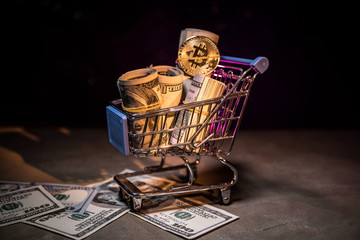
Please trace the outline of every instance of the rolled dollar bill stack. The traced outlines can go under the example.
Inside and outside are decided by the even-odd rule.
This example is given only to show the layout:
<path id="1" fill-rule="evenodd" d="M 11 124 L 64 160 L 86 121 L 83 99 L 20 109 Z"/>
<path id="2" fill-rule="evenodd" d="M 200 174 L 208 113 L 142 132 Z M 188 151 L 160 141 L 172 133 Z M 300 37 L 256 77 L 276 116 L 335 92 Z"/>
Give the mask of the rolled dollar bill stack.
<path id="1" fill-rule="evenodd" d="M 184 74 L 182 70 L 172 66 L 161 65 L 152 67 L 157 70 L 163 103 L 162 102 L 161 108 L 167 108 L 177 106 L 180 104 L 182 94 Z M 158 120 L 158 128 L 162 130 L 170 129 L 175 125 L 174 120 L 175 112 L 169 112 L 166 116 L 161 116 Z M 164 146 L 168 144 L 170 137 L 170 133 L 163 133 L 161 136 L 161 141 L 160 145 Z"/>
<path id="2" fill-rule="evenodd" d="M 152 67 L 157 70 L 161 93 L 163 100 L 163 104 L 162 102 L 161 108 L 166 108 L 176 106 L 180 104 L 183 86 L 183 79 L 184 75 L 183 71 L 175 67 L 162 65 L 158 66 Z"/>
<path id="3" fill-rule="evenodd" d="M 163 101 L 160 89 L 158 74 L 156 69 L 148 68 L 134 70 L 126 73 L 119 77 L 117 83 L 122 100 L 122 106 L 125 111 L 129 113 L 137 113 L 159 109 L 162 105 Z M 129 132 L 136 134 L 140 134 L 146 132 L 151 132 L 159 130 L 159 125 L 156 118 L 153 117 L 148 119 L 129 120 Z M 135 148 L 148 148 L 157 143 L 159 139 L 159 135 L 148 135 L 146 136 L 130 138 L 130 145 Z"/>
<path id="4" fill-rule="evenodd" d="M 127 72 L 119 77 L 117 84 L 122 100 L 123 101 L 122 106 L 125 111 L 133 113 L 146 111 L 153 110 L 160 108 L 163 101 L 161 94 L 158 76 L 156 69 L 144 68 Z"/>
<path id="5" fill-rule="evenodd" d="M 197 74 L 194 76 L 193 83 L 189 86 L 189 90 L 185 99 L 184 103 L 199 101 L 210 99 L 222 96 L 225 89 L 226 89 L 226 85 L 222 82 L 202 75 Z M 211 111 L 215 108 L 215 104 L 207 104 L 200 107 L 193 109 L 188 109 L 183 111 L 179 113 L 179 116 L 175 124 L 175 128 L 203 123 L 209 115 Z M 195 133 L 198 127 L 190 127 L 192 128 L 181 129 L 183 130 L 178 129 L 174 130 L 170 139 L 170 144 L 174 144 L 187 142 Z M 195 140 L 195 142 L 200 142 L 206 137 L 208 132 L 208 128 L 204 128 L 200 133 Z"/>

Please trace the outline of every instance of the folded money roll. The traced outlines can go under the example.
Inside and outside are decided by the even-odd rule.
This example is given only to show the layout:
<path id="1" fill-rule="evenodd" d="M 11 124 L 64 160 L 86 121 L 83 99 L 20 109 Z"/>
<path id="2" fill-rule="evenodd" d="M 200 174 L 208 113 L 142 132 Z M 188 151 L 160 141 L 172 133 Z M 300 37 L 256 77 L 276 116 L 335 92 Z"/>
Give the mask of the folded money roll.
<path id="1" fill-rule="evenodd" d="M 152 110 L 159 109 L 163 101 L 161 94 L 158 76 L 156 69 L 149 68 L 145 68 L 127 72 L 119 77 L 117 84 L 122 100 L 123 101 L 122 106 L 124 110 L 132 113 L 148 111 Z"/>
<path id="2" fill-rule="evenodd" d="M 163 99 L 163 103 L 160 108 L 164 108 L 173 107 L 179 105 L 181 98 L 182 93 L 183 85 L 184 74 L 183 71 L 175 67 L 162 65 L 160 66 L 154 66 L 153 68 L 157 70 L 161 93 Z"/>

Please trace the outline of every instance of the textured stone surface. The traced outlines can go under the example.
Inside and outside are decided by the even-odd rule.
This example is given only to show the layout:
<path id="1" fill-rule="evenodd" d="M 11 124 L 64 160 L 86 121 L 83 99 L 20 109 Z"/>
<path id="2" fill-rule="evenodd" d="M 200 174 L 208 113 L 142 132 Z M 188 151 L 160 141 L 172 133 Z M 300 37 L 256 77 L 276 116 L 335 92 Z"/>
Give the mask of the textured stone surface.
<path id="1" fill-rule="evenodd" d="M 260 131 L 240 130 L 232 152 L 227 158 L 239 171 L 239 181 L 232 189 L 232 202 L 229 206 L 214 205 L 239 216 L 238 220 L 204 235 L 202 239 L 360 239 L 360 170 L 359 131 L 321 130 L 266 130 Z M 106 128 L 68 128 L 62 127 L 40 128 L 19 127 L 0 127 L 0 179 L 12 181 L 57 182 L 80 184 L 88 184 L 108 178 L 126 168 L 140 170 L 145 166 L 156 164 L 160 161 L 156 158 L 144 158 L 125 157 L 108 142 Z M 86 239 L 179 239 L 174 235 L 164 231 L 127 213 Z M 23 224 L 15 224 L 0 228 L 1 239 L 64 239 L 61 235 Z M 209 157 L 203 157 L 198 172 L 198 182 L 204 184 L 227 181 L 230 171 Z M 174 164 L 182 162 L 174 158 L 169 158 L 166 164 Z"/>

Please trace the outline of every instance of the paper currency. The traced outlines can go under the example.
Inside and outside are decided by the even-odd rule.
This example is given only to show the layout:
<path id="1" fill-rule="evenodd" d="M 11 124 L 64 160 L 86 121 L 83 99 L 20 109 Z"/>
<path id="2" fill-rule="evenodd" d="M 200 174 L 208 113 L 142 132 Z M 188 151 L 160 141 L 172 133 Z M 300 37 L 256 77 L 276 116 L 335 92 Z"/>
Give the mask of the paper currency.
<path id="1" fill-rule="evenodd" d="M 204 122 L 211 112 L 215 107 L 215 104 L 208 104 L 193 109 L 189 109 L 181 111 L 179 115 L 175 124 L 176 130 L 173 132 L 169 142 L 172 144 L 183 143 L 188 142 L 195 133 L 198 127 L 195 127 L 180 129 L 180 127 L 199 124 Z M 188 93 L 185 99 L 185 102 L 192 102 L 205 100 L 214 98 L 222 96 L 223 93 L 226 88 L 225 84 L 221 82 L 211 78 L 202 75 L 196 74 L 194 77 L 188 90 Z M 201 142 L 206 136 L 209 129 L 205 128 L 199 133 L 194 142 Z"/>
<path id="2" fill-rule="evenodd" d="M 181 45 L 178 51 L 178 56 L 177 61 L 178 65 L 184 72 L 186 74 L 193 76 L 196 74 L 207 75 L 211 73 L 217 66 L 220 60 L 220 54 L 218 49 L 215 43 L 210 39 L 204 36 L 193 36 L 184 41 Z"/>
<path id="3" fill-rule="evenodd" d="M 236 220 L 238 216 L 217 208 L 210 205 L 198 203 L 187 199 L 179 198 L 175 198 L 171 205 L 161 205 L 154 209 L 148 209 L 130 213 L 164 230 L 171 232 L 184 238 L 191 239 L 198 237 L 212 230 Z"/>
<path id="4" fill-rule="evenodd" d="M 41 186 L 35 186 L 28 188 L 19 190 L 6 193 L 0 195 L 0 226 L 3 226 L 18 222 L 41 215 L 49 213 L 60 210 L 65 207 L 53 197 Z"/>
<path id="5" fill-rule="evenodd" d="M 163 101 L 161 94 L 157 70 L 150 68 L 145 68 L 141 69 L 130 71 L 120 76 L 117 82 L 118 87 L 121 97 L 123 101 L 122 106 L 124 110 L 131 113 L 135 113 L 159 109 Z"/>
<path id="6" fill-rule="evenodd" d="M 93 200 L 92 204 L 98 206 L 110 206 L 116 208 L 127 208 L 125 203 L 119 200 L 119 185 L 115 182 L 113 178 L 111 178 L 104 181 L 105 182 L 98 183 L 94 185 L 93 186 L 98 188 L 98 192 Z M 126 169 L 125 172 L 132 172 L 132 170 Z"/>
<path id="7" fill-rule="evenodd" d="M 193 36 L 203 36 L 207 37 L 213 41 L 216 45 L 218 45 L 219 37 L 220 36 L 216 34 L 209 31 L 199 29 L 191 28 L 185 28 L 185 29 L 181 31 L 179 42 L 179 49 L 181 45 L 186 39 L 187 39 Z"/>
<path id="8" fill-rule="evenodd" d="M 15 190 L 27 188 L 33 186 L 38 186 L 40 185 L 61 203 L 65 208 L 66 212 L 71 213 L 83 213 L 86 209 L 89 204 L 97 193 L 97 188 L 95 187 L 82 186 L 78 185 L 63 184 L 41 183 L 19 182 L 14 182 L 0 181 L 0 189 L 1 193 L 9 192 Z"/>
<path id="9" fill-rule="evenodd" d="M 82 239 L 90 235 L 99 230 L 108 224 L 122 216 L 128 212 L 128 210 L 124 205 L 124 208 L 110 207 L 101 207 L 91 204 L 90 204 L 87 209 L 83 214 L 71 214 L 63 212 L 58 212 L 51 214 L 30 219 L 25 222 L 26 223 L 63 235 L 73 239 Z"/>
<path id="10" fill-rule="evenodd" d="M 59 212 L 31 219 L 24 222 L 74 239 L 82 239 L 94 233 L 113 221 L 126 214 L 129 210 L 125 203 L 119 201 L 119 188 L 117 183 L 111 178 L 103 182 L 95 184 L 91 187 L 99 189 L 93 200 L 83 214 L 74 214 L 63 212 Z"/>
<path id="11" fill-rule="evenodd" d="M 238 218 L 238 217 L 225 211 L 201 202 L 169 195 L 164 196 L 158 196 L 147 200 L 147 202 L 143 201 L 143 206 L 140 211 L 130 213 L 162 229 L 173 233 L 188 239 L 192 239 L 200 236 L 212 230 L 228 223 Z M 132 180 L 141 191 L 148 191 L 159 188 L 164 189 L 168 188 L 176 183 L 170 180 L 158 177 L 144 176 L 137 177 L 133 177 Z"/>
<path id="12" fill-rule="evenodd" d="M 99 189 L 97 194 L 87 209 L 83 214 L 71 214 L 63 212 L 59 212 L 35 218 L 25 221 L 25 223 L 39 227 L 74 239 L 82 239 L 89 236 L 99 230 L 103 227 L 127 213 L 129 210 L 125 203 L 119 200 L 119 185 L 111 178 L 99 183 L 97 183 L 91 186 Z M 151 179 L 152 177 L 145 175 L 140 177 L 129 178 L 129 180 L 134 181 L 137 186 L 143 191 L 148 191 L 156 188 L 167 188 L 175 182 L 169 180 L 158 178 Z M 156 206 L 167 199 L 163 197 L 162 198 L 152 201 L 152 206 Z M 121 173 L 129 172 L 133 172 L 133 170 L 127 169 Z"/>
<path id="13" fill-rule="evenodd" d="M 150 68 L 145 68 L 127 72 L 118 79 L 117 83 L 123 103 L 122 104 L 123 109 L 130 114 L 144 112 L 159 109 L 163 102 L 158 76 L 156 69 Z M 145 132 L 150 132 L 159 130 L 159 127 L 156 116 L 151 118 L 131 120 L 128 121 L 129 127 L 129 132 L 135 134 L 141 134 Z M 149 136 L 133 137 L 130 142 L 132 148 L 148 148 L 152 146 L 152 143 L 157 143 L 159 139 L 159 135 L 147 135 Z"/>
<path id="14" fill-rule="evenodd" d="M 193 102 L 197 101 L 197 99 L 201 89 L 204 89 L 202 86 L 205 79 L 205 77 L 201 75 L 197 74 L 192 78 L 194 79 L 191 79 L 189 89 L 187 90 L 187 94 L 184 101 L 187 103 Z"/>
<path id="15" fill-rule="evenodd" d="M 184 75 L 182 71 L 176 67 L 168 66 L 160 65 L 162 66 L 154 66 L 153 68 L 157 70 L 161 92 L 163 100 L 163 105 L 162 103 L 161 108 L 166 108 L 175 106 L 179 105 L 181 98 L 182 92 L 182 88 Z"/>
<path id="16" fill-rule="evenodd" d="M 139 212 L 133 212 L 132 214 L 156 226 L 185 238 L 190 239 L 198 237 L 214 229 L 224 225 L 238 218 L 238 217 L 225 211 L 201 202 L 193 200 L 185 199 L 170 195 L 159 196 L 143 200 L 143 209 Z M 82 239 L 89 236 L 108 224 L 130 211 L 125 204 L 121 202 L 118 195 L 119 185 L 111 178 L 100 183 L 91 186 L 99 188 L 98 194 L 83 214 L 72 214 L 59 211 L 29 219 L 23 222 L 75 239 Z M 141 191 L 152 191 L 158 189 L 168 189 L 176 183 L 175 181 L 150 175 L 141 175 L 143 176 L 130 177 L 129 181 L 133 182 Z M 132 170 L 127 169 L 122 172 L 132 172 Z"/>
<path id="17" fill-rule="evenodd" d="M 163 196 L 157 196 L 149 199 L 143 200 L 143 205 L 140 211 L 130 213 L 162 229 L 178 235 L 184 238 L 191 239 L 198 237 L 214 229 L 236 220 L 239 217 L 225 211 L 204 203 L 210 201 L 202 197 L 191 200 L 172 195 L 165 195 Z M 128 179 L 143 192 L 159 189 L 165 190 L 176 184 L 176 182 L 172 180 L 150 175 L 144 175 L 140 176 L 132 177 Z"/>
<path id="18" fill-rule="evenodd" d="M 60 202 L 65 206 L 65 212 L 70 213 L 77 213 L 82 214 L 86 209 L 97 193 L 97 188 L 93 188 L 89 187 L 76 185 L 58 184 L 40 184 L 49 192 Z"/>
<path id="19" fill-rule="evenodd" d="M 157 66 L 151 67 L 157 70 L 163 101 L 161 108 L 167 108 L 171 107 L 178 106 L 181 100 L 183 85 L 184 73 L 178 68 L 170 66 L 161 65 Z M 161 116 L 157 119 L 158 125 L 158 130 L 164 130 L 172 128 L 174 125 L 174 119 L 175 113 L 171 112 L 165 116 Z M 160 144 L 158 142 L 154 142 L 154 146 L 161 145 L 167 145 L 169 140 L 170 135 L 167 133 L 163 133 L 158 137 L 161 137 Z"/>
<path id="20" fill-rule="evenodd" d="M 160 128 L 162 124 L 160 123 L 159 122 L 160 118 L 155 116 L 156 117 L 146 117 L 138 119 L 128 119 L 129 132 L 132 134 L 139 134 L 157 131 L 161 129 Z M 140 136 L 136 135 L 132 136 L 131 135 L 129 139 L 130 147 L 137 149 L 145 149 L 150 148 L 154 146 L 158 146 L 159 144 L 160 134 L 148 134 L 150 135 Z"/>
<path id="21" fill-rule="evenodd" d="M 185 99 L 187 95 L 189 92 L 189 90 L 193 81 L 193 77 L 191 76 L 186 76 L 188 77 L 184 77 L 183 86 L 182 99 Z"/>

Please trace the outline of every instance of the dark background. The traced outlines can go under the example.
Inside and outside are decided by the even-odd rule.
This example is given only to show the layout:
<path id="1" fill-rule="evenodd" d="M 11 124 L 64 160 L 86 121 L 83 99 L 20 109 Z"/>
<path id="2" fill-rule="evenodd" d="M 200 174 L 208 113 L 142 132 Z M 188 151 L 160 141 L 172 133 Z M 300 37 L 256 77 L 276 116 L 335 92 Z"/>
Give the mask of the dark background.
<path id="1" fill-rule="evenodd" d="M 181 30 L 185 28 L 198 28 L 214 32 L 220 36 L 219 49 L 221 54 L 245 58 L 267 57 L 271 62 L 267 72 L 256 79 L 242 123 L 242 128 L 358 128 L 359 118 L 357 87 L 356 54 L 352 44 L 356 33 L 355 16 L 351 11 L 357 7 L 340 2 L 319 4 L 303 1 L 276 2 L 272 1 L 128 1 L 71 1 L 45 0 L 41 1 L 9 1 L 10 7 L 3 9 L 5 16 L 2 38 L 6 42 L 3 46 L 4 70 L 1 82 L 0 124 L 96 126 L 106 126 L 105 107 L 109 101 L 120 97 L 115 83 L 119 76 L 127 71 L 154 65 L 174 65 Z"/>

